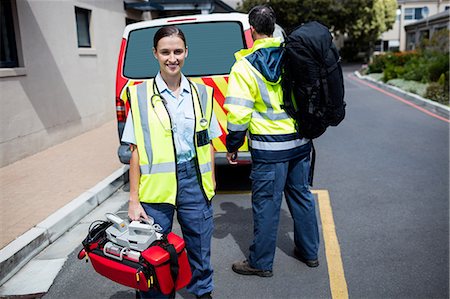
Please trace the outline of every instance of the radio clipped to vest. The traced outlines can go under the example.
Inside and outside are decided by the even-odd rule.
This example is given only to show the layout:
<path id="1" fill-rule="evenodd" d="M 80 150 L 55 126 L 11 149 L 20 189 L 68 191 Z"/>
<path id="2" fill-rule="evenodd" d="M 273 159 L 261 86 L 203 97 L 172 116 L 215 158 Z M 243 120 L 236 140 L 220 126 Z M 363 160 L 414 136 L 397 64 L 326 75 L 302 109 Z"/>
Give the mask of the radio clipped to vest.
<path id="1" fill-rule="evenodd" d="M 165 234 L 161 233 L 162 229 L 159 224 L 155 224 L 153 219 L 138 221 L 130 221 L 117 216 L 123 212 L 115 214 L 109 213 L 105 214 L 107 221 L 97 220 L 90 225 L 87 237 L 82 241 L 83 247 L 77 256 L 80 260 L 86 257 L 86 261 L 90 260 L 96 272 L 120 284 L 142 291 L 157 290 L 166 295 L 174 297 L 175 291 L 184 287 L 188 284 L 192 276 L 186 253 L 184 240 L 173 233 Z"/>

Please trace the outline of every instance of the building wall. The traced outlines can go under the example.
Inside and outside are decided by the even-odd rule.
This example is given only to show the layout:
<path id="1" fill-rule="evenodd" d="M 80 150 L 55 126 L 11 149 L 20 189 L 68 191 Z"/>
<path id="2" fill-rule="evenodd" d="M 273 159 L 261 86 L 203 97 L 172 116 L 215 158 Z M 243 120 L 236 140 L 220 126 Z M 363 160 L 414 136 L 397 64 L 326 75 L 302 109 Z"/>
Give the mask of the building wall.
<path id="1" fill-rule="evenodd" d="M 448 12 L 438 14 L 430 18 L 416 22 L 415 23 L 405 27 L 406 37 L 406 50 L 414 50 L 420 43 L 423 38 L 432 38 L 435 33 L 443 29 L 450 30 L 450 16 Z"/>
<path id="2" fill-rule="evenodd" d="M 221 0 L 225 3 L 231 7 L 235 9 L 236 9 L 238 5 L 242 4 L 242 0 Z"/>
<path id="3" fill-rule="evenodd" d="M 392 29 L 382 34 L 381 39 L 383 41 L 390 41 L 397 44 L 400 43 L 400 50 L 405 50 L 406 46 L 406 36 L 404 26 L 415 22 L 419 20 L 404 20 L 405 12 L 405 8 L 413 8 L 428 7 L 429 11 L 428 16 L 444 11 L 446 6 L 450 6 L 450 0 L 397 0 L 398 4 L 401 11 L 400 19 L 399 17 L 394 24 Z"/>
<path id="4" fill-rule="evenodd" d="M 16 30 L 16 41 L 18 47 L 20 67 L 11 69 L 0 69 L 0 167 L 45 149 L 103 124 L 115 118 L 114 84 L 115 80 L 116 62 L 126 17 L 137 19 L 142 17 L 138 12 L 134 15 L 124 12 L 123 0 L 67 0 L 63 1 L 41 0 L 15 0 L 18 22 Z M 91 38 L 92 48 L 88 49 L 78 48 L 75 12 L 75 6 L 91 10 Z"/>

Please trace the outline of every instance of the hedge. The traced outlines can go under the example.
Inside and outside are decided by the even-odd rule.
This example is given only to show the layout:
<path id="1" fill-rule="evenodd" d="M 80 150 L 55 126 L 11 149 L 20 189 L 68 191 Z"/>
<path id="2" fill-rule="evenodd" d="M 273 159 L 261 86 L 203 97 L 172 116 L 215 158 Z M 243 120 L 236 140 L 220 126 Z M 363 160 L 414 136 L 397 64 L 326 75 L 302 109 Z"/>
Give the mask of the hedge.
<path id="1" fill-rule="evenodd" d="M 434 34 L 432 40 L 424 40 L 417 51 L 390 52 L 383 54 L 374 56 L 371 63 L 368 66 L 367 73 L 383 73 L 382 78 L 383 83 L 395 79 L 401 79 L 409 81 L 414 81 L 427 84 L 427 88 L 425 93 L 425 97 L 449 105 L 449 52 L 448 48 L 449 42 L 449 31 L 445 29 Z"/>

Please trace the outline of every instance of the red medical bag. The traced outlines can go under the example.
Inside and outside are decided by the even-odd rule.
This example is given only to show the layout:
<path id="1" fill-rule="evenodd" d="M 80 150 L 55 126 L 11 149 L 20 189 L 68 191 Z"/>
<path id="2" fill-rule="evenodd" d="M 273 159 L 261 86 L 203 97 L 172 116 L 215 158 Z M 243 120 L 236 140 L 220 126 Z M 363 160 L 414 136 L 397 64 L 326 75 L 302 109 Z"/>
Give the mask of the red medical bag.
<path id="1" fill-rule="evenodd" d="M 172 232 L 167 235 L 163 235 L 163 238 L 154 242 L 145 250 L 141 252 L 139 257 L 129 258 L 125 253 L 120 260 L 110 257 L 108 253 L 105 254 L 104 246 L 108 241 L 106 237 L 105 231 L 108 226 L 108 222 L 104 222 L 93 234 L 91 231 L 83 242 L 84 247 L 78 255 L 78 259 L 83 259 L 87 254 L 96 272 L 120 284 L 143 291 L 158 290 L 165 295 L 174 294 L 175 290 L 178 290 L 186 286 L 190 281 L 192 276 L 185 248 L 185 243 L 183 239 Z"/>

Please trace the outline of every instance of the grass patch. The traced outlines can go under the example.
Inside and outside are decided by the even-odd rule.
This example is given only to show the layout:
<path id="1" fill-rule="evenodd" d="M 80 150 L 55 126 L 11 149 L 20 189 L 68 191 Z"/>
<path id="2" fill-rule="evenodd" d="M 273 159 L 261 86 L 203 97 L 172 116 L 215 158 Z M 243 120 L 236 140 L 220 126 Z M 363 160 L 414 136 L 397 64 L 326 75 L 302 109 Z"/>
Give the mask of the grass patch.
<path id="1" fill-rule="evenodd" d="M 391 85 L 395 86 L 405 91 L 406 91 L 420 95 L 421 97 L 425 97 L 426 91 L 429 84 L 427 83 L 420 83 L 420 82 L 401 79 L 392 79 L 387 82 L 387 83 Z"/>
<path id="2" fill-rule="evenodd" d="M 367 75 L 375 80 L 380 81 L 381 81 L 382 77 L 383 77 L 383 73 L 370 73 Z"/>

